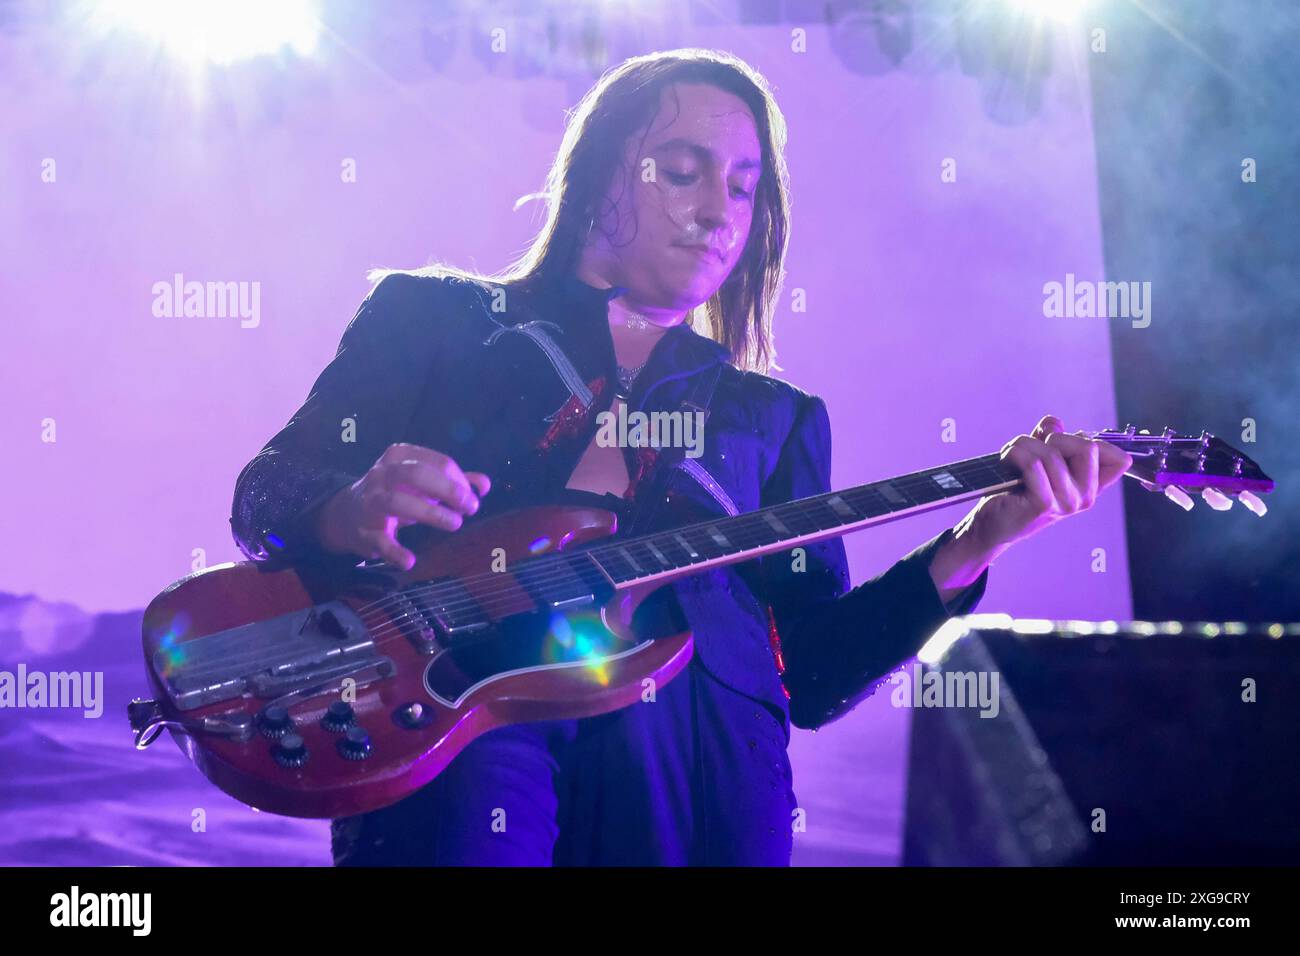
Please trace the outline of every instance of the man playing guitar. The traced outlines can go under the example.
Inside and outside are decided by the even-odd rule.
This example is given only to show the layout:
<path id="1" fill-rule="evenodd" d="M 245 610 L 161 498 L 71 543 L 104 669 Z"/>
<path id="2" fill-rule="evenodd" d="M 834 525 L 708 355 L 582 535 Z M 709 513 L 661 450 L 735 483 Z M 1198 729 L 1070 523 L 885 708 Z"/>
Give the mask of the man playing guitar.
<path id="1" fill-rule="evenodd" d="M 381 561 L 405 570 L 416 560 L 399 531 L 454 535 L 464 523 L 523 504 L 587 498 L 665 529 L 699 515 L 741 512 L 830 490 L 830 427 L 823 400 L 770 376 L 773 320 L 786 250 L 788 203 L 784 121 L 764 79 L 748 65 L 725 53 L 685 50 L 634 58 L 606 74 L 575 109 L 548 180 L 546 224 L 527 254 L 499 276 L 480 277 L 443 267 L 386 275 L 367 298 L 305 404 L 240 475 L 231 519 L 238 543 L 254 559 Z M 983 592 L 989 564 L 1011 545 L 1092 504 L 1131 464 L 1128 454 L 1105 442 L 1065 433 L 1061 421 L 1048 415 L 1002 449 L 1024 485 L 983 498 L 964 519 L 872 580 L 850 590 L 844 548 L 838 537 L 684 579 L 664 613 L 680 614 L 695 633 L 695 655 L 683 673 L 636 704 L 598 717 L 513 724 L 478 736 L 430 784 L 388 808 L 333 821 L 334 857 L 338 865 L 587 865 L 620 864 L 788 865 L 795 803 L 786 751 L 790 726 L 818 727 L 848 711 L 949 616 L 971 610 Z M 600 413 L 673 408 L 688 401 L 708 407 L 703 456 L 670 468 L 654 449 L 607 446 L 596 439 Z M 645 492 L 670 470 L 667 494 Z"/>

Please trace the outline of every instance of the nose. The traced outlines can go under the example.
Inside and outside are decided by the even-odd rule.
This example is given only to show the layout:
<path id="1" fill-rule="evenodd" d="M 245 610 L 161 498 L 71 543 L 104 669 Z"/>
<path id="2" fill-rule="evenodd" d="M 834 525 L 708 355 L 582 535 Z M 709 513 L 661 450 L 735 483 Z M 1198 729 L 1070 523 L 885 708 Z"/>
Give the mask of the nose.
<path id="1" fill-rule="evenodd" d="M 732 218 L 729 202 L 729 189 L 725 179 L 711 178 L 708 182 L 696 215 L 697 222 L 707 231 L 715 231 L 730 226 Z"/>

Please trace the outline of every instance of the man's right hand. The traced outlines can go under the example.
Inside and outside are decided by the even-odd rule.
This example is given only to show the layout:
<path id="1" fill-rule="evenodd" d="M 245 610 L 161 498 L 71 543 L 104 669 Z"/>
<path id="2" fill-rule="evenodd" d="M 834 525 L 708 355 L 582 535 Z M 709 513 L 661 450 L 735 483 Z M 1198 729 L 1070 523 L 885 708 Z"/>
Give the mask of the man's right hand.
<path id="1" fill-rule="evenodd" d="M 415 565 L 415 555 L 396 540 L 399 528 L 419 523 L 450 532 L 460 529 L 464 516 L 478 512 L 479 498 L 490 490 L 489 476 L 478 472 L 463 472 L 454 460 L 439 452 L 412 444 L 392 444 L 361 479 L 334 495 L 322 508 L 315 523 L 316 536 L 324 549 L 333 553 L 361 555 L 369 559 L 379 559 L 407 571 Z"/>

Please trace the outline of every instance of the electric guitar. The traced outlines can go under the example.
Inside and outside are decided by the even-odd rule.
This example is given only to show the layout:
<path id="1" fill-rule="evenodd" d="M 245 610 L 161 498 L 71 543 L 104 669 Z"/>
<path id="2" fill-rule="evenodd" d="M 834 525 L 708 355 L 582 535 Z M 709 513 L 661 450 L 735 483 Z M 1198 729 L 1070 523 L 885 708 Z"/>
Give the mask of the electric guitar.
<path id="1" fill-rule="evenodd" d="M 141 749 L 167 731 L 216 787 L 258 809 L 295 817 L 338 817 L 373 810 L 397 801 L 433 779 L 472 739 L 502 724 L 593 716 L 635 704 L 648 677 L 661 685 L 681 672 L 693 652 L 691 632 L 648 636 L 634 614 L 651 593 L 677 578 L 1014 488 L 1020 483 L 1014 467 L 991 454 L 864 485 L 628 539 L 615 538 L 617 517 L 608 510 L 568 505 L 531 507 L 481 519 L 415 550 L 418 561 L 409 572 L 368 562 L 337 580 L 317 581 L 306 568 L 271 570 L 256 561 L 221 565 L 181 578 L 156 597 L 143 614 L 143 641 L 148 677 L 157 699 L 132 701 L 128 713 Z M 1273 483 L 1251 459 L 1212 436 L 1149 435 L 1129 429 L 1092 433 L 1134 456 L 1128 475 L 1190 509 L 1194 493 L 1220 511 L 1236 499 L 1260 516 Z"/>

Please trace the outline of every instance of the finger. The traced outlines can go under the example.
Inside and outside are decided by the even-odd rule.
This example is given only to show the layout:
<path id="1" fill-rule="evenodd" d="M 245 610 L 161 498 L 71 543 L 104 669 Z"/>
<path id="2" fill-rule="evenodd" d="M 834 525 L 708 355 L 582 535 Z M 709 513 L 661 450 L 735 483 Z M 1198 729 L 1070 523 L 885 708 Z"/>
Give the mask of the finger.
<path id="1" fill-rule="evenodd" d="M 380 458 L 379 463 L 386 464 L 392 464 L 409 460 L 422 461 L 433 466 L 438 466 L 450 458 L 442 453 L 424 446 L 403 442 L 393 444 L 388 447 Z"/>
<path id="2" fill-rule="evenodd" d="M 1073 514 L 1082 508 L 1083 498 L 1064 456 L 1055 446 L 1040 442 L 1042 450 L 1041 460 L 1047 473 L 1060 510 L 1063 514 Z"/>
<path id="3" fill-rule="evenodd" d="M 426 498 L 398 490 L 391 493 L 388 509 L 389 515 L 405 522 L 421 524 L 447 531 L 456 531 L 462 526 L 464 519 L 461 514 L 439 503 L 433 502 Z"/>
<path id="4" fill-rule="evenodd" d="M 1064 431 L 1064 425 L 1060 418 L 1053 415 L 1045 415 L 1039 420 L 1032 433 L 1032 437 L 1039 439 L 1045 439 L 1047 435 L 1058 432 Z"/>
<path id="5" fill-rule="evenodd" d="M 365 553 L 366 558 L 381 560 L 404 570 L 410 570 L 415 564 L 415 555 L 400 544 L 395 537 L 393 531 L 373 529 L 362 532 L 361 540 L 368 549 Z"/>
<path id="6" fill-rule="evenodd" d="M 1133 460 L 1131 455 L 1113 444 L 1105 441 L 1097 440 L 1100 458 L 1099 475 L 1099 487 L 1103 490 L 1121 478 L 1128 470 L 1132 466 Z"/>
<path id="7" fill-rule="evenodd" d="M 1054 432 L 1048 435 L 1045 444 L 1056 450 L 1064 457 L 1074 485 L 1080 494 L 1080 508 L 1085 510 L 1091 508 L 1095 502 L 1098 490 L 1100 451 L 1095 442 L 1060 432 Z"/>
<path id="8" fill-rule="evenodd" d="M 1053 501 L 1051 510 L 1056 513 L 1068 514 L 1077 511 L 1082 501 L 1064 459 L 1060 453 L 1043 442 L 1029 436 L 1020 436 L 1013 443 L 1025 460 L 1035 459 L 1040 462 L 1049 480 Z"/>
<path id="9" fill-rule="evenodd" d="M 1006 459 L 1011 461 L 1019 470 L 1026 497 L 1031 501 L 1040 514 L 1048 513 L 1054 510 L 1054 497 L 1048 476 L 1038 455 L 1028 448 L 1027 443 L 1021 444 L 1013 443 L 1004 455 Z M 1023 440 L 1029 436 L 1020 436 Z"/>
<path id="10" fill-rule="evenodd" d="M 462 492 L 472 495 L 473 491 L 463 472 L 455 461 L 445 454 L 423 446 L 406 443 L 395 443 L 386 450 L 379 463 L 386 466 L 407 465 L 413 463 L 423 465 L 432 470 L 431 474 L 439 474 L 459 486 Z M 421 475 L 431 473 L 420 470 Z M 447 501 L 451 503 L 453 499 L 449 497 Z"/>
<path id="11" fill-rule="evenodd" d="M 391 490 L 422 496 L 465 514 L 474 514 L 478 508 L 478 499 L 465 476 L 453 461 L 445 458 L 438 466 L 422 460 L 411 459 L 388 464 L 384 472 L 385 485 Z"/>
<path id="12" fill-rule="evenodd" d="M 474 487 L 480 498 L 485 495 L 491 490 L 491 482 L 489 478 L 486 474 L 479 472 L 465 472 L 465 476 Z"/>

